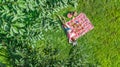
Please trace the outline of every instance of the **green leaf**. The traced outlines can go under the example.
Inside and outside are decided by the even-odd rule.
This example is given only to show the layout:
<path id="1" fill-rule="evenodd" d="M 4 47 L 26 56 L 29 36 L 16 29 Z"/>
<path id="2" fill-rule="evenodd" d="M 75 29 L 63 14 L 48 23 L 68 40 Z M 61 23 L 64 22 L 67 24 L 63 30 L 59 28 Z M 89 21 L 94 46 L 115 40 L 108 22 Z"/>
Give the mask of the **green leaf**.
<path id="1" fill-rule="evenodd" d="M 12 27 L 14 33 L 18 33 L 18 29 L 16 27 Z"/>
<path id="2" fill-rule="evenodd" d="M 0 49 L 4 47 L 2 45 L 0 42 Z"/>
<path id="3" fill-rule="evenodd" d="M 21 33 L 19 34 L 24 35 L 22 34 L 26 31 L 23 29 L 22 29 L 18 31 Z"/>
<path id="4" fill-rule="evenodd" d="M 19 17 L 15 16 L 14 17 L 12 20 L 12 22 L 16 21 L 18 18 Z"/>
<path id="5" fill-rule="evenodd" d="M 14 34 L 12 28 L 10 30 L 10 35 L 13 36 L 14 36 Z"/>
<path id="6" fill-rule="evenodd" d="M 22 23 L 16 22 L 18 23 L 13 24 L 14 26 L 19 27 L 24 27 L 25 25 L 26 24 Z"/>
<path id="7" fill-rule="evenodd" d="M 6 10 L 9 10 L 9 8 L 5 5 L 2 7 Z"/>
<path id="8" fill-rule="evenodd" d="M 15 51 L 17 52 L 16 55 L 22 56 L 20 57 L 24 57 L 24 55 L 21 51 L 17 50 Z"/>
<path id="9" fill-rule="evenodd" d="M 5 24 L 4 26 L 4 30 L 7 31 L 11 28 L 7 25 L 9 24 Z"/>
<path id="10" fill-rule="evenodd" d="M 19 62 L 16 58 L 15 60 L 15 63 L 18 64 L 19 64 Z"/>
<path id="11" fill-rule="evenodd" d="M 25 8 L 26 8 L 26 5 L 24 4 L 19 4 L 20 7 Z"/>
<path id="12" fill-rule="evenodd" d="M 32 4 L 29 4 L 29 8 L 33 11 L 34 11 L 34 8 Z"/>

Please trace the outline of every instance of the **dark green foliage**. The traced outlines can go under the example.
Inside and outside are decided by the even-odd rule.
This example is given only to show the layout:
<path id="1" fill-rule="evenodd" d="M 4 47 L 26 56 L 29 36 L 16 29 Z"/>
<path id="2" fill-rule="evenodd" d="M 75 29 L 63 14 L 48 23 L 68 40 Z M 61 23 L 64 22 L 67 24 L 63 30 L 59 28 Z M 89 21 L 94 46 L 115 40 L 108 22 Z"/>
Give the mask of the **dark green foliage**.
<path id="1" fill-rule="evenodd" d="M 56 26 L 57 28 L 59 24 L 56 22 L 59 20 L 55 20 L 52 16 L 53 15 L 62 9 L 68 6 L 68 4 L 72 4 L 73 0 L 0 0 L 0 46 L 3 46 L 0 49 L 5 49 L 7 53 L 7 59 L 10 66 L 19 67 L 36 67 L 49 65 L 53 66 L 54 62 L 55 64 L 57 60 L 54 58 L 51 57 L 56 54 L 56 49 L 54 50 L 50 50 L 54 48 L 50 48 L 48 47 L 43 48 L 43 53 L 45 53 L 45 56 L 41 56 L 41 53 L 36 49 L 36 45 L 35 45 L 37 41 L 45 39 L 44 38 L 43 30 L 44 31 L 46 31 L 54 29 Z"/>

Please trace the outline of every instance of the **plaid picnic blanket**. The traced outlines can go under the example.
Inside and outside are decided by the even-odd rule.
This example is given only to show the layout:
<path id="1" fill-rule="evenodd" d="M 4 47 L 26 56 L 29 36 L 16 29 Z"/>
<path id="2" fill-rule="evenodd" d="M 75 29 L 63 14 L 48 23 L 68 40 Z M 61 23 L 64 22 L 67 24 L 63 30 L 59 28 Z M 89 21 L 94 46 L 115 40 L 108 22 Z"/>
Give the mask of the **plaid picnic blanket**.
<path id="1" fill-rule="evenodd" d="M 91 23 L 89 19 L 88 19 L 84 13 L 80 13 L 78 16 L 67 22 L 63 25 L 63 26 L 67 32 L 67 37 L 68 35 L 69 42 L 72 42 L 76 40 L 80 37 L 85 34 L 89 31 L 93 29 L 94 27 Z"/>

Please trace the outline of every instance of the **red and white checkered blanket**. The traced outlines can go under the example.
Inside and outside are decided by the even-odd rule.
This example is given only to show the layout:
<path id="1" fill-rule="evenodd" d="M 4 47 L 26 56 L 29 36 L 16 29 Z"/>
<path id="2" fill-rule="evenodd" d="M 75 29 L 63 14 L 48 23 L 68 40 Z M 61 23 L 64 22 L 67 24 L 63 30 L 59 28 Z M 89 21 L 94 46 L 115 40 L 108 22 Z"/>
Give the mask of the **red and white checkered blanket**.
<path id="1" fill-rule="evenodd" d="M 70 42 L 72 42 L 80 37 L 85 34 L 89 31 L 93 29 L 94 27 L 91 23 L 89 19 L 88 19 L 84 13 L 80 13 L 78 16 L 67 22 L 63 25 L 67 32 L 67 36 L 68 36 Z"/>

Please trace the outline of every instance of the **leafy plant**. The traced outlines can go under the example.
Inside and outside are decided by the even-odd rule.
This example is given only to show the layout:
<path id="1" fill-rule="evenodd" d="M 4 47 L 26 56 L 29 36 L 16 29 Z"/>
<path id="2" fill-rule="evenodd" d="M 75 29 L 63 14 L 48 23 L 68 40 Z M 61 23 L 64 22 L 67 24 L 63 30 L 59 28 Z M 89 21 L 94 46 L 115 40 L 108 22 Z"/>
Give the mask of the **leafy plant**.
<path id="1" fill-rule="evenodd" d="M 43 66 L 47 64 L 47 63 L 51 64 L 50 61 L 55 60 L 50 57 L 46 62 L 42 63 L 47 57 L 48 56 L 45 56 L 42 62 L 40 60 L 43 58 L 38 56 L 42 54 L 37 55 L 36 42 L 44 39 L 44 35 L 43 32 L 46 31 L 51 30 L 58 26 L 57 21 L 59 21 L 53 18 L 52 19 L 52 14 L 53 15 L 70 4 L 73 1 L 71 0 L 0 0 L 0 15 L 1 20 L 0 21 L 0 43 L 3 49 L 7 50 L 7 56 L 11 66 L 24 67 L 41 66 Z M 49 48 L 45 48 L 45 54 L 48 50 L 49 52 Z M 54 52 L 55 51 L 51 51 L 50 53 Z M 40 59 L 36 59 L 37 58 L 38 58 Z"/>

